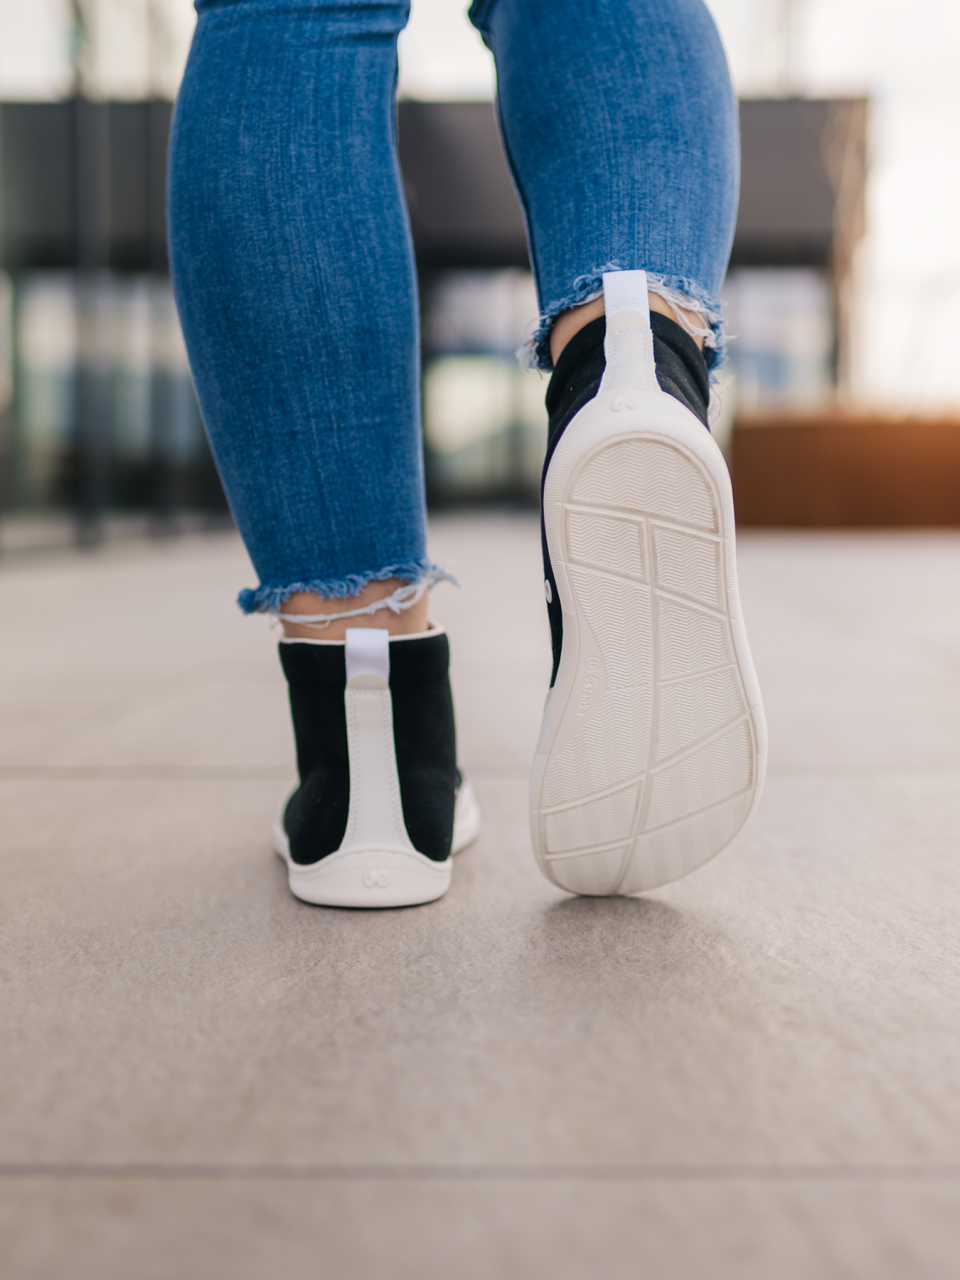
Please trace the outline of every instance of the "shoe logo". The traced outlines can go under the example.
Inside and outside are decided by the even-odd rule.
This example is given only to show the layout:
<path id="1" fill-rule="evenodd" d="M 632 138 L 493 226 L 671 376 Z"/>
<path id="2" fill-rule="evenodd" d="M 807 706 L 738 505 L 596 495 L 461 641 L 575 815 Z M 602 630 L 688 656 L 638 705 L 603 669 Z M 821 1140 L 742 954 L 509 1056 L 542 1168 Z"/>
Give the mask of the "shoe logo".
<path id="1" fill-rule="evenodd" d="M 384 870 L 365 870 L 362 879 L 364 887 L 369 888 L 385 888 L 389 886 L 390 882 L 390 875 L 388 871 Z"/>
<path id="2" fill-rule="evenodd" d="M 576 715 L 581 717 L 587 714 L 595 686 L 599 683 L 600 677 L 594 674 L 590 674 L 584 679 Z M 592 656 L 584 661 L 584 668 L 589 672 L 593 673 L 598 671 L 602 665 L 599 658 Z"/>
<path id="3" fill-rule="evenodd" d="M 625 409 L 636 409 L 639 405 L 639 401 L 636 396 L 618 396 L 613 402 L 611 406 L 613 411 L 621 411 Z"/>

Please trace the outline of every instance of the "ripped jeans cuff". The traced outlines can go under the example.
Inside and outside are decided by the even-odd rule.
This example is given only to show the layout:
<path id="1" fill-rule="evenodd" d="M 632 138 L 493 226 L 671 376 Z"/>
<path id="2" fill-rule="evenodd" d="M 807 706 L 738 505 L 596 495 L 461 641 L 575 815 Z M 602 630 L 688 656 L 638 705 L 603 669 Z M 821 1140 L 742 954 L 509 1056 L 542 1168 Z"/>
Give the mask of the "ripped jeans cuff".
<path id="1" fill-rule="evenodd" d="M 380 570 L 348 575 L 340 579 L 308 579 L 279 586 L 263 585 L 256 589 L 247 589 L 240 592 L 237 602 L 244 613 L 269 613 L 277 619 L 323 630 L 334 621 L 352 617 L 366 616 L 387 608 L 395 615 L 409 609 L 435 584 L 446 580 L 458 586 L 456 578 L 442 566 L 423 561 L 388 566 Z M 402 583 L 391 595 L 360 608 L 332 613 L 306 614 L 286 614 L 281 607 L 292 595 L 311 592 L 325 599 L 347 599 L 358 594 L 372 582 L 400 578 Z"/>
<path id="2" fill-rule="evenodd" d="M 648 271 L 647 280 L 649 292 L 661 297 L 672 310 L 677 321 L 688 333 L 704 339 L 704 357 L 711 373 L 722 365 L 727 358 L 722 313 L 723 303 L 687 278 L 667 276 Z M 524 367 L 550 371 L 554 368 L 549 347 L 550 336 L 554 322 L 560 313 L 602 297 L 603 290 L 603 273 L 622 270 L 619 262 L 611 262 L 576 278 L 571 293 L 561 299 L 551 303 L 540 317 L 535 331 L 522 345 L 517 354 Z M 698 319 L 693 325 L 678 309 L 694 313 Z"/>

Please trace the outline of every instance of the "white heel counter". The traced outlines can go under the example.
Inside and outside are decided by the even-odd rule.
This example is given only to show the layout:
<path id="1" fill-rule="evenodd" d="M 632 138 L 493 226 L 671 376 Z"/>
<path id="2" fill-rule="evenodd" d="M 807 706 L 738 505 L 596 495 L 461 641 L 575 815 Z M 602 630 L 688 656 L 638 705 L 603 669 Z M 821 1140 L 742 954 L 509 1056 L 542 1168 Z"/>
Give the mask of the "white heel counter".
<path id="1" fill-rule="evenodd" d="M 347 825 L 340 852 L 365 850 L 415 852 L 404 824 L 394 743 L 392 701 L 389 685 L 389 633 L 384 630 L 359 628 L 346 631 L 346 675 L 345 701 L 350 779 L 350 794 Z"/>

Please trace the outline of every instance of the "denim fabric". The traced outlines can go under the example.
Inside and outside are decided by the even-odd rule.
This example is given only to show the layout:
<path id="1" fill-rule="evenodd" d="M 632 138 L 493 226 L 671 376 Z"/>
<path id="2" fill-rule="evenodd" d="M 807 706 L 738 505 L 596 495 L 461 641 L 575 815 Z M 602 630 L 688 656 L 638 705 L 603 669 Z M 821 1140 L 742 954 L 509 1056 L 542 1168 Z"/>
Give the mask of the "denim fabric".
<path id="1" fill-rule="evenodd" d="M 261 583 L 240 597 L 246 611 L 274 609 L 295 590 L 312 590 L 325 597 L 350 596 L 374 578 L 420 579 L 438 572 L 426 559 L 419 393 L 416 281 L 395 138 L 396 38 L 408 17 L 408 4 L 369 0 L 197 0 L 198 24 L 175 112 L 170 151 L 168 219 L 174 288 L 201 409 L 232 509 Z M 660 282 L 718 314 L 717 294 L 732 240 L 738 169 L 736 110 L 719 38 L 702 0 L 476 0 L 470 14 L 496 56 L 501 129 L 526 216 L 541 309 L 547 319 L 598 289 L 602 270 L 643 268 Z M 547 322 L 540 332 L 540 360 L 546 365 Z"/>
<path id="2" fill-rule="evenodd" d="M 540 368 L 551 368 L 547 343 L 550 321 L 563 310 L 601 292 L 603 270 L 646 270 L 651 281 L 683 294 L 719 319 L 722 307 L 718 295 L 732 245 L 739 185 L 739 139 L 736 104 L 718 32 L 702 0 L 564 0 L 547 5 L 540 0 L 474 0 L 470 15 L 496 58 L 499 114 L 505 149 L 523 205 L 543 322 L 538 333 L 537 354 Z M 720 342 L 704 351 L 711 366 L 723 358 Z"/>
<path id="3" fill-rule="evenodd" d="M 417 305 L 414 264 L 395 146 L 396 36 L 407 20 L 408 5 L 310 0 L 200 0 L 197 29 L 175 111 L 170 150 L 169 202 L 170 256 L 177 303 L 203 416 L 231 507 L 262 584 L 240 598 L 245 609 L 274 607 L 294 590 L 317 590 L 324 596 L 351 595 L 372 578 L 419 578 L 427 566 L 419 415 Z"/>

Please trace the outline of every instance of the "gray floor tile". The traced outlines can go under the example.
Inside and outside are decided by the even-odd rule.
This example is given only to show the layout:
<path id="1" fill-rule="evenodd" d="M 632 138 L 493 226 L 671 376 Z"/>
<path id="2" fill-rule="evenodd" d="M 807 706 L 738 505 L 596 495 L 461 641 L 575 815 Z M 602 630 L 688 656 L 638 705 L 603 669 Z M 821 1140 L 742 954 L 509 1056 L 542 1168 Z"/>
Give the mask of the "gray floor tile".
<path id="1" fill-rule="evenodd" d="M 268 666 L 244 668 L 244 664 L 212 663 L 125 700 L 121 704 L 70 726 L 70 731 L 46 739 L 36 748 L 21 752 L 21 763 L 55 767 L 117 768 L 244 769 L 293 778 L 295 774 L 294 746 L 287 705 L 287 691 L 276 659 Z"/>
<path id="2" fill-rule="evenodd" d="M 479 843 L 460 858 L 449 897 L 426 908 L 371 914 L 306 907 L 290 899 L 268 832 L 292 759 L 274 640 L 263 619 L 240 620 L 232 597 L 254 577 L 236 539 L 215 538 L 0 566 L 4 659 L 0 677 L 0 1027 L 0 1262 L 12 1277 L 93 1276 L 325 1274 L 341 1276 L 554 1275 L 940 1277 L 960 1266 L 956 1197 L 960 1159 L 960 976 L 955 923 L 960 876 L 960 537 L 953 535 L 746 535 L 740 546 L 744 604 L 771 720 L 771 780 L 757 819 L 730 849 L 696 875 L 640 900 L 572 900 L 546 883 L 533 865 L 526 827 L 526 776 L 550 669 L 536 518 L 479 515 L 434 521 L 433 551 L 463 583 L 436 589 L 434 612 L 451 633 L 462 762 L 475 774 L 486 823 Z M 101 1177 L 119 1163 L 168 1176 Z M 323 1176 L 283 1180 L 310 1165 Z"/>
<path id="3" fill-rule="evenodd" d="M 408 1280 L 483 1280 L 549 1276 L 556 1280 L 772 1280 L 951 1280 L 956 1274 L 960 1188 L 956 1185 L 872 1184 L 868 1181 L 705 1184 L 667 1178 L 660 1182 L 562 1181 L 557 1182 L 262 1180 L 239 1182 L 184 1179 L 26 1180 L 0 1187 L 0 1266 L 18 1280 L 99 1280 L 207 1280 L 214 1275 L 236 1280 Z"/>
<path id="4" fill-rule="evenodd" d="M 306 907 L 290 899 L 266 834 L 280 786 L 275 782 L 24 782 L 3 784 L 5 893 L 3 1024 L 18 1031 L 0 1044 L 0 1160 L 209 1160 L 406 1163 L 771 1164 L 950 1163 L 960 1155 L 960 1068 L 956 1035 L 960 963 L 955 947 L 960 781 L 775 780 L 756 824 L 738 844 L 697 875 L 642 900 L 576 900 L 550 887 L 533 867 L 525 830 L 525 780 L 477 782 L 487 826 L 475 847 L 460 857 L 451 895 L 424 909 L 371 914 Z"/>
<path id="5" fill-rule="evenodd" d="M 745 610 L 769 720 L 772 773 L 960 774 L 960 555 L 960 538 L 951 534 L 911 535 L 747 535 L 741 538 L 739 559 Z"/>

